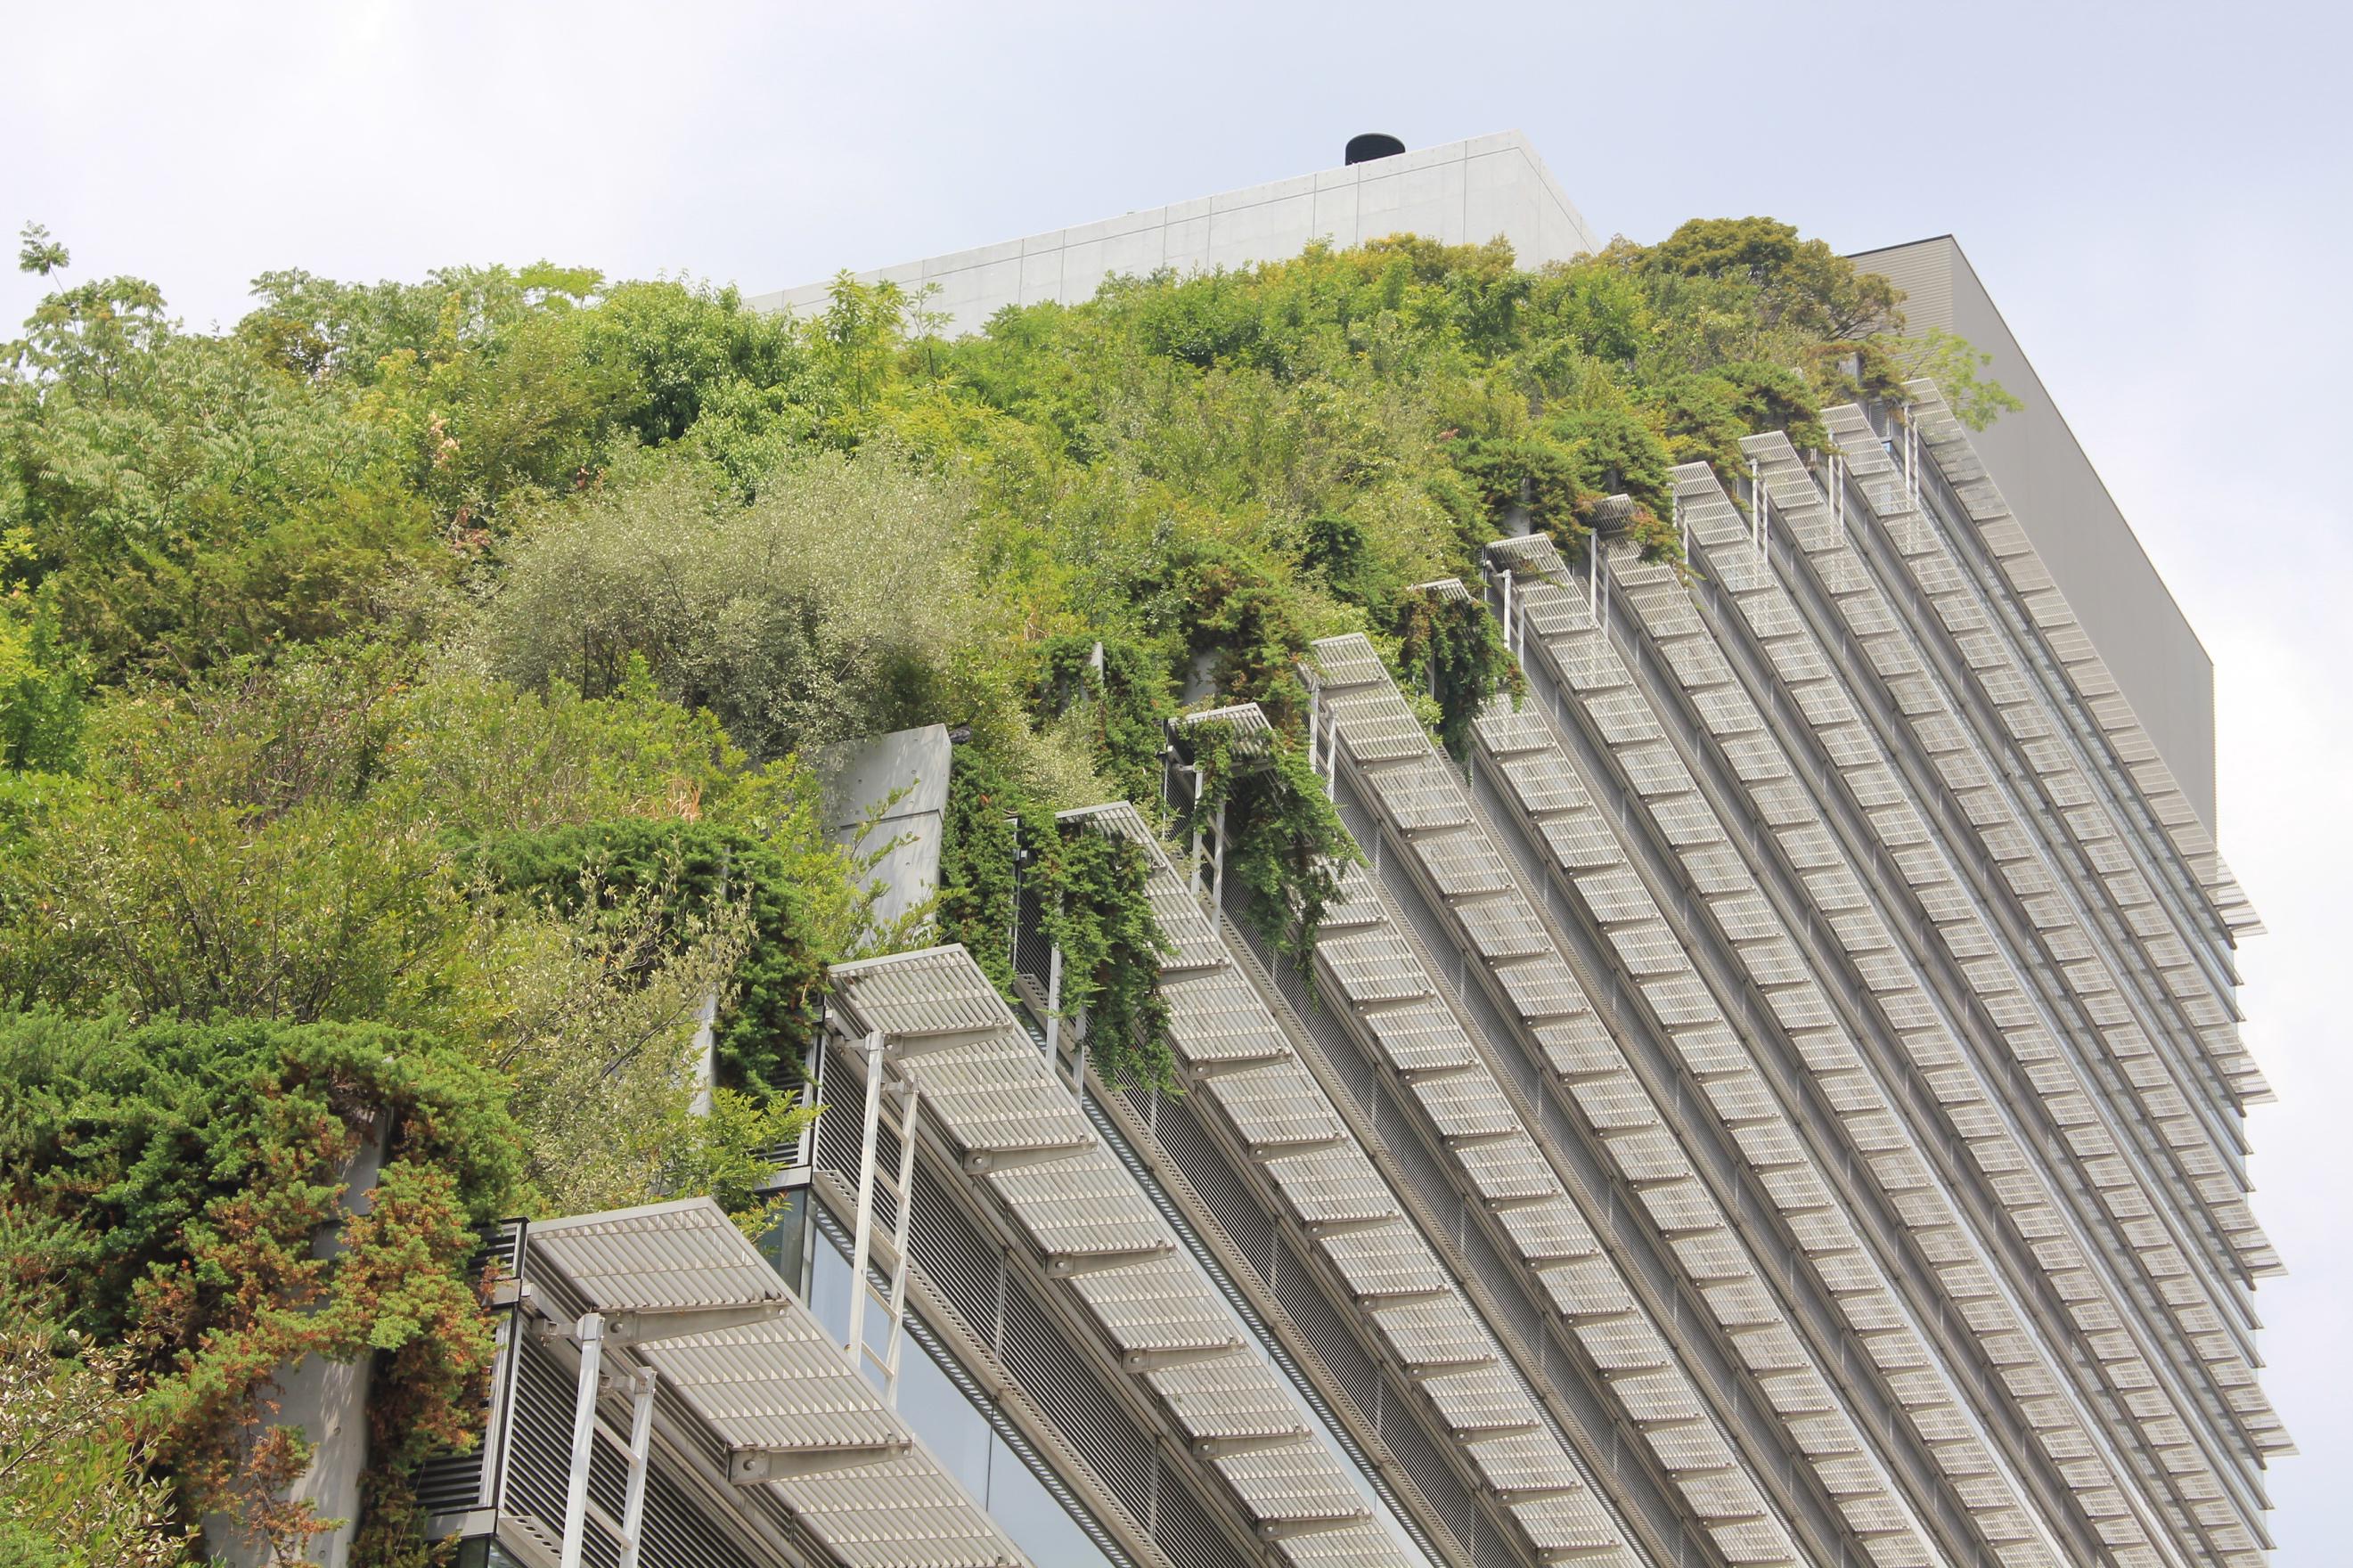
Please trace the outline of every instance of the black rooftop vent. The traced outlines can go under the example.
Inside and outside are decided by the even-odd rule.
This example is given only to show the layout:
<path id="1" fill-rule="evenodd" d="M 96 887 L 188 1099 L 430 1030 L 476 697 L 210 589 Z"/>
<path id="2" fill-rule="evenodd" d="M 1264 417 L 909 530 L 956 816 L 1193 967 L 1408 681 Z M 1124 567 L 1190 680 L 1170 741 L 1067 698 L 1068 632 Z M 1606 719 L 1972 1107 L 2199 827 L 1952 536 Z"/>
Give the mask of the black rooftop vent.
<path id="1" fill-rule="evenodd" d="M 1404 143 L 1395 136 L 1379 132 L 1367 132 L 1354 136 L 1345 143 L 1345 163 L 1350 165 L 1401 154 L 1406 149 Z"/>

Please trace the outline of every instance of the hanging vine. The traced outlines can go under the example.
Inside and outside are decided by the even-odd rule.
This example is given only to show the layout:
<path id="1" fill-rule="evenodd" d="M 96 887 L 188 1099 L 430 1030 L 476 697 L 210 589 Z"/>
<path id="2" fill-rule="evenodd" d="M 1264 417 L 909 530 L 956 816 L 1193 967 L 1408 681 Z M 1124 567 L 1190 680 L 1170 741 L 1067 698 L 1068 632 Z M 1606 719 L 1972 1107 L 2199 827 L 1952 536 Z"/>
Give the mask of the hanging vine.
<path id="1" fill-rule="evenodd" d="M 1438 708 L 1437 739 L 1459 763 L 1467 758 L 1470 727 L 1478 715 L 1499 691 L 1510 694 L 1515 705 L 1525 693 L 1525 677 L 1504 644 L 1498 624 L 1478 599 L 1417 591 L 1409 593 L 1399 605 L 1398 665 L 1401 686 L 1429 693 Z"/>
<path id="2" fill-rule="evenodd" d="M 1176 951 L 1153 913 L 1146 892 L 1151 860 L 1142 846 L 1080 824 L 1060 824 L 1057 837 L 1041 866 L 1042 928 L 1064 954 L 1059 1010 L 1069 1018 L 1083 1016 L 1090 1059 L 1106 1081 L 1127 1087 L 1173 1088 L 1176 1064 L 1168 1038 L 1168 1010 L 1158 984 L 1161 963 Z"/>
<path id="3" fill-rule="evenodd" d="M 1032 710 L 1047 723 L 1075 711 L 1082 713 L 1100 775 L 1142 810 L 1157 799 L 1163 721 L 1170 710 L 1165 658 L 1131 641 L 1082 633 L 1054 637 L 1041 647 L 1041 670 L 1032 695 Z"/>
<path id="4" fill-rule="evenodd" d="M 763 1101 L 797 1085 L 808 1045 L 820 1025 L 829 942 L 802 878 L 777 850 L 744 830 L 702 823 L 631 818 L 488 837 L 465 849 L 470 868 L 510 894 L 549 901 L 567 913 L 577 913 L 590 889 L 606 908 L 638 893 L 660 892 L 667 921 L 674 926 L 711 911 L 723 900 L 744 905 L 753 934 L 735 974 L 736 994 L 717 1029 L 713 1051 L 721 1086 L 745 1090 Z"/>
<path id="5" fill-rule="evenodd" d="M 979 746 L 955 749 L 943 838 L 937 914 L 942 940 L 961 942 L 1009 1003 L 1022 1005 L 1015 981 L 1014 943 L 1024 890 L 1035 896 L 1040 931 L 1064 952 L 1058 1011 L 1065 1019 L 1085 1021 L 1091 1062 L 1108 1082 L 1165 1088 L 1173 1082 L 1174 1062 L 1158 980 L 1163 955 L 1175 951 L 1152 911 L 1146 889 L 1151 863 L 1143 847 L 1076 823 L 1062 823 Z"/>
<path id="6" fill-rule="evenodd" d="M 1364 858 L 1297 742 L 1280 731 L 1264 733 L 1265 757 L 1242 761 L 1236 755 L 1240 734 L 1229 721 L 1219 721 L 1187 726 L 1181 735 L 1199 774 L 1199 787 L 1178 824 L 1181 834 L 1212 830 L 1220 804 L 1224 806 L 1225 868 L 1250 893 L 1245 914 L 1271 943 L 1308 974 L 1318 931 L 1328 905 L 1338 897 L 1343 870 Z"/>

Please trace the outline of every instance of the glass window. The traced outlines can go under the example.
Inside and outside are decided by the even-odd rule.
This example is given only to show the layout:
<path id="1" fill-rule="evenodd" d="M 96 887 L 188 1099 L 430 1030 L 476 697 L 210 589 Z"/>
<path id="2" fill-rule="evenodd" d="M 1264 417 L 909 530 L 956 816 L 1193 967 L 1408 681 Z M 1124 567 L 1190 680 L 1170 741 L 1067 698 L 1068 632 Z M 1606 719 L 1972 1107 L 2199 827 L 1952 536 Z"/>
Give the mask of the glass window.
<path id="1" fill-rule="evenodd" d="M 816 1247 L 804 1301 L 837 1344 L 843 1342 L 848 1332 L 850 1274 L 848 1260 L 828 1240 L 828 1244 Z"/>
<path id="2" fill-rule="evenodd" d="M 807 1187 L 797 1187 L 781 1194 L 781 1205 L 773 1226 L 760 1239 L 759 1249 L 794 1294 L 806 1297 L 807 1287 L 807 1205 L 810 1197 Z"/>
<path id="3" fill-rule="evenodd" d="M 1111 1567 L 1108 1559 L 1049 1489 L 995 1433 L 990 1434 L 989 1491 L 985 1502 L 989 1515 L 1034 1563 Z"/>
<path id="4" fill-rule="evenodd" d="M 522 1568 L 521 1560 L 506 1552 L 494 1538 L 478 1538 L 463 1543 L 456 1560 L 457 1568 Z"/>
<path id="5" fill-rule="evenodd" d="M 987 1500 L 988 1490 L 992 1433 L 987 1420 L 920 1344 L 909 1341 L 903 1349 L 897 1409 L 946 1469 L 976 1500 Z"/>
<path id="6" fill-rule="evenodd" d="M 1110 1568 L 1109 1561 L 1052 1493 L 997 1435 L 985 1412 L 971 1401 L 918 1341 L 909 1337 L 902 1345 L 898 1412 L 941 1464 L 1034 1563 Z M 838 1344 L 847 1335 L 851 1273 L 847 1258 L 828 1235 L 814 1247 L 807 1304 Z M 863 1337 L 874 1352 L 863 1369 L 880 1392 L 889 1335 L 887 1316 L 879 1302 L 869 1302 Z"/>

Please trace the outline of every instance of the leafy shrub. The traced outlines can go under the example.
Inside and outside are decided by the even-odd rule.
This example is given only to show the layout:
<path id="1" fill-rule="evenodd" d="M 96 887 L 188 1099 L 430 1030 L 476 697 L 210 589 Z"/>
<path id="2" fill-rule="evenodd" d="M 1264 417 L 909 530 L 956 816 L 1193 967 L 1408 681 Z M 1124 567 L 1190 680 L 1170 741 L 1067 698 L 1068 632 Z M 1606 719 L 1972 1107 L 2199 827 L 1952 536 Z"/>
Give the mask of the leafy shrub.
<path id="1" fill-rule="evenodd" d="M 1312 977 L 1309 964 L 1324 910 L 1338 895 L 1344 868 L 1364 859 L 1299 744 L 1281 731 L 1268 736 L 1265 759 L 1247 764 L 1237 762 L 1237 732 L 1229 722 L 1214 721 L 1191 723 L 1181 731 L 1182 742 L 1200 774 L 1199 786 L 1177 828 L 1181 837 L 1212 826 L 1222 805 L 1226 843 L 1225 868 L 1248 892 L 1246 910 L 1261 934 Z"/>
<path id="2" fill-rule="evenodd" d="M 735 1001 L 714 1032 L 714 1049 L 721 1083 L 764 1096 L 795 1085 L 821 1020 L 829 952 L 826 930 L 803 882 L 777 851 L 744 830 L 697 822 L 623 819 L 489 837 L 467 847 L 465 858 L 473 868 L 506 891 L 575 915 L 587 908 L 610 914 L 638 895 L 659 890 L 661 936 L 681 936 L 683 921 L 711 918 L 723 903 L 740 902 L 749 921 L 743 952 L 732 977 Z"/>
<path id="3" fill-rule="evenodd" d="M 38 1244 L 16 1268 L 54 1282 L 68 1326 L 104 1342 L 140 1345 L 149 1383 L 134 1429 L 175 1477 L 192 1511 L 222 1507 L 299 1539 L 316 1522 L 274 1515 L 248 1484 L 256 1473 L 249 1427 L 285 1461 L 289 1439 L 268 1433 L 266 1394 L 274 1368 L 302 1356 L 377 1359 L 362 1542 L 399 1542 L 419 1522 L 410 1479 L 427 1454 L 470 1435 L 491 1359 L 491 1331 L 467 1272 L 481 1227 L 519 1202 L 520 1141 L 491 1079 L 460 1052 L 430 1037 L 369 1025 L 147 1024 L 34 1013 L 0 1016 L 0 1205 Z M 387 1156 L 364 1213 L 347 1216 L 340 1172 L 383 1117 Z M 312 1243 L 322 1226 L 342 1222 L 344 1248 L 322 1258 Z"/>
<path id="4" fill-rule="evenodd" d="M 936 917 L 942 940 L 962 943 L 1008 1001 L 1019 1003 L 1014 984 L 1013 942 L 1023 889 L 1036 895 L 1042 933 L 1064 952 L 1060 1010 L 1066 1017 L 1086 1019 L 1091 1064 L 1110 1082 L 1164 1087 L 1173 1081 L 1174 1058 L 1166 1039 L 1167 1016 L 1157 984 L 1162 956 L 1172 950 L 1152 912 L 1146 892 L 1149 864 L 1144 848 L 1080 824 L 1060 823 L 1047 805 L 979 747 L 967 745 L 956 749 L 943 837 Z"/>

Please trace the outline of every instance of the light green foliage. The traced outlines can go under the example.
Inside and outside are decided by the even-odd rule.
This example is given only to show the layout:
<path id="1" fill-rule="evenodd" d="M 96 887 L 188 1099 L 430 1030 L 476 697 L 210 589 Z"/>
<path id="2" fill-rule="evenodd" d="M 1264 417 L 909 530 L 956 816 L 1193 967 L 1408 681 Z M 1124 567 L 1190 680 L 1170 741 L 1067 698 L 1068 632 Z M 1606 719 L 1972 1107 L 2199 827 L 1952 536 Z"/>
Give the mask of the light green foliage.
<path id="1" fill-rule="evenodd" d="M 1971 430 L 1983 431 L 2004 413 L 2020 411 L 2025 405 L 1999 382 L 1981 378 L 1981 373 L 1991 364 L 1991 355 L 1974 349 L 1967 341 L 1947 331 L 1934 330 L 1905 342 L 1901 354 L 1910 374 L 1935 381 L 1957 416 Z"/>
<path id="2" fill-rule="evenodd" d="M 765 840 L 740 828 L 699 821 L 657 822 L 630 818 L 536 832 L 497 834 L 469 847 L 466 859 L 477 876 L 509 896 L 580 923 L 593 942 L 615 944 L 602 960 L 604 972 L 631 975 L 691 956 L 709 956 L 716 970 L 691 997 L 730 992 L 734 999 L 712 1045 L 719 1082 L 765 1094 L 793 1082 L 819 1025 L 827 962 L 849 947 L 857 933 L 840 917 L 848 910 L 864 913 L 864 902 L 810 881 L 846 890 L 851 868 L 839 853 L 827 853 L 812 867 L 791 855 L 791 837 Z"/>
<path id="3" fill-rule="evenodd" d="M 0 1304 L 0 1568 L 174 1568 L 187 1560 L 189 1531 L 174 1521 L 170 1487 L 145 1475 L 142 1452 L 130 1434 L 136 1393 L 127 1386 L 133 1359 L 129 1351 L 55 1329 L 23 1303 Z"/>
<path id="4" fill-rule="evenodd" d="M 63 771 L 71 767 L 79 752 L 83 707 L 84 661 L 58 647 L 53 616 L 37 613 L 26 617 L 10 613 L 11 606 L 0 605 L 0 765 L 17 770 Z"/>
<path id="5" fill-rule="evenodd" d="M 137 1017 L 382 1020 L 473 1041 L 478 1057 L 513 1079 L 526 1105 L 557 1082 L 596 1089 L 546 1101 L 573 1121 L 527 1116 L 539 1167 L 561 1165 L 597 1116 L 673 1131 L 683 1104 L 679 1062 L 704 995 L 750 984 L 759 1005 L 723 1013 L 723 1033 L 756 1018 L 764 1060 L 795 1060 L 823 963 L 858 940 L 865 912 L 846 858 L 824 840 L 815 784 L 791 763 L 752 771 L 713 727 L 636 688 L 601 702 L 558 690 L 543 700 L 459 672 L 423 673 L 398 649 L 331 649 L 269 667 L 237 666 L 198 683 L 106 708 L 83 776 L 24 774 L 0 790 L 0 1005 L 125 1009 Z M 746 868 L 730 901 L 679 879 L 702 858 L 632 879 L 607 921 L 530 899 L 500 902 L 479 885 L 474 842 L 489 832 L 592 821 L 659 832 L 664 817 L 675 835 L 733 834 Z M 662 1184 L 641 1158 L 636 1200 Z M 658 1150 L 670 1132 L 642 1130 L 638 1152 Z M 583 853 L 573 877 L 601 874 Z M 759 951 L 745 952 L 755 915 Z"/>
<path id="6" fill-rule="evenodd" d="M 955 704 L 958 648 L 972 637 L 979 614 L 961 547 L 962 504 L 950 489 L 880 451 L 850 458 L 824 455 L 772 479 L 755 500 L 743 505 L 686 463 L 653 462 L 609 488 L 540 520 L 511 551 L 504 591 L 481 631 L 491 668 L 526 687 L 564 679 L 593 697 L 618 689 L 634 658 L 642 658 L 664 695 L 717 716 L 740 745 L 762 759 L 905 725 Z"/>

